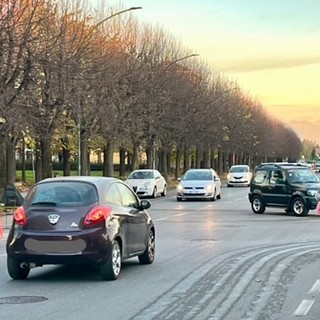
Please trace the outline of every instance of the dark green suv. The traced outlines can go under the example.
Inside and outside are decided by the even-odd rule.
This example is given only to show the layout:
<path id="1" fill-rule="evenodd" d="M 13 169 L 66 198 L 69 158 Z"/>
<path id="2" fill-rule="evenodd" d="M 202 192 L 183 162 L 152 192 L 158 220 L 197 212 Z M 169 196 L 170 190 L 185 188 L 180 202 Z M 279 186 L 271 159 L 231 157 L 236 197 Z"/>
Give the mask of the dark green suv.
<path id="1" fill-rule="evenodd" d="M 249 196 L 249 200 L 254 213 L 263 213 L 266 207 L 283 207 L 286 212 L 291 212 L 295 214 L 304 216 L 308 214 L 309 210 L 315 209 L 317 205 L 317 200 L 320 193 L 320 180 L 316 174 L 309 167 L 297 164 L 283 163 L 266 163 L 260 165 L 255 168 L 251 182 Z"/>

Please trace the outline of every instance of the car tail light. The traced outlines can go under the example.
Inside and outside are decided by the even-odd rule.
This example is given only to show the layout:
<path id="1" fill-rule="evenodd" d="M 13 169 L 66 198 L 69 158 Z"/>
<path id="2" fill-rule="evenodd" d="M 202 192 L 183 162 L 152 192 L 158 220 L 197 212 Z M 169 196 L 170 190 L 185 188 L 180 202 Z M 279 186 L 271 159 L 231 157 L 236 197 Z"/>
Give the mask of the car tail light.
<path id="1" fill-rule="evenodd" d="M 90 225 L 101 222 L 101 221 L 105 220 L 110 216 L 111 212 L 111 207 L 107 207 L 97 206 L 93 208 L 92 208 L 88 214 L 86 216 L 84 221 L 84 225 Z"/>
<path id="2" fill-rule="evenodd" d="M 19 225 L 24 226 L 27 224 L 27 220 L 24 208 L 21 206 L 17 208 L 14 213 L 14 219 L 15 223 Z"/>

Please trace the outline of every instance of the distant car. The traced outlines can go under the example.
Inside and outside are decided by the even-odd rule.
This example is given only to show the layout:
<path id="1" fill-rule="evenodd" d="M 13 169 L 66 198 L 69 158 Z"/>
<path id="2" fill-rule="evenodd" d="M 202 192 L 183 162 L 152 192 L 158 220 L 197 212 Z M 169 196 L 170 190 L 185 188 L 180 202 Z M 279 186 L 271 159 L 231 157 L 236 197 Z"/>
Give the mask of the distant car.
<path id="1" fill-rule="evenodd" d="M 232 165 L 227 176 L 227 185 L 228 187 L 239 186 L 250 186 L 250 182 L 252 177 L 252 173 L 249 166 L 247 165 Z"/>
<path id="2" fill-rule="evenodd" d="M 135 170 L 130 173 L 125 181 L 136 193 L 140 197 L 151 197 L 155 198 L 159 195 L 166 196 L 167 190 L 167 183 L 165 179 L 158 170 L 154 169 L 142 169 L 140 170 Z"/>
<path id="3" fill-rule="evenodd" d="M 32 268 L 50 264 L 90 264 L 97 267 L 103 280 L 116 280 L 120 272 L 122 261 L 137 256 L 141 264 L 151 264 L 155 256 L 155 228 L 151 218 L 146 211 L 150 206 L 150 202 L 146 200 L 140 200 L 134 192 L 121 180 L 114 178 L 88 177 L 59 177 L 46 179 L 39 182 L 30 189 L 22 206 L 18 207 L 13 216 L 13 223 L 8 235 L 6 244 L 7 256 L 7 270 L 12 279 L 26 279 Z"/>
<path id="4" fill-rule="evenodd" d="M 196 199 L 206 199 L 214 201 L 221 198 L 221 194 L 222 184 L 220 179 L 217 173 L 212 169 L 188 169 L 184 174 L 179 180 L 176 191 L 176 197 L 177 201 Z"/>

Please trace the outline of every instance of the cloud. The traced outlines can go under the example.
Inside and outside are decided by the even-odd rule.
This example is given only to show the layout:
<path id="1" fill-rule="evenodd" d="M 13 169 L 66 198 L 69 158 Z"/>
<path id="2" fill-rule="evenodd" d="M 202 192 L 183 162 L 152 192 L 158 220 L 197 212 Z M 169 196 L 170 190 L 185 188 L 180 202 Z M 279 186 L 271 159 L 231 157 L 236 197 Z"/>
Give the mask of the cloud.
<path id="1" fill-rule="evenodd" d="M 320 55 L 315 56 L 311 56 L 291 57 L 271 57 L 255 59 L 244 59 L 236 61 L 232 61 L 231 63 L 225 63 L 222 69 L 226 72 L 239 73 L 244 73 L 269 70 L 280 69 L 292 68 L 320 64 Z"/>

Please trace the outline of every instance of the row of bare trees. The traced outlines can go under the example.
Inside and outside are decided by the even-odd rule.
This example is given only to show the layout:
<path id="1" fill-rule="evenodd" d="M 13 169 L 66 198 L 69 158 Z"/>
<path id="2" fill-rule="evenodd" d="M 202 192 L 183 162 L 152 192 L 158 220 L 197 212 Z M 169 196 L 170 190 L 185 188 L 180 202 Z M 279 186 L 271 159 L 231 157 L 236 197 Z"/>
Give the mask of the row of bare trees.
<path id="1" fill-rule="evenodd" d="M 64 174 L 70 175 L 70 157 L 77 153 L 80 173 L 86 175 L 90 174 L 89 150 L 96 147 L 104 151 L 103 175 L 113 176 L 113 153 L 118 150 L 120 155 L 120 175 L 124 176 L 127 162 L 132 170 L 139 166 L 138 150 L 144 149 L 147 156 L 147 167 L 152 168 L 157 153 L 156 165 L 166 177 L 174 167 L 176 176 L 189 167 L 214 167 L 220 172 L 225 171 L 230 164 L 243 162 L 253 165 L 261 161 L 287 158 L 296 159 L 302 148 L 301 142 L 295 133 L 265 112 L 261 103 L 242 91 L 235 82 L 229 80 L 175 40 L 173 36 L 158 27 L 138 23 L 131 11 L 135 9 L 112 8 L 101 6 L 97 11 L 78 1 L 28 0 L 0 0 L 0 187 L 15 180 L 15 149 L 22 139 L 35 151 L 36 181 L 52 176 L 52 153 L 63 154 Z"/>

